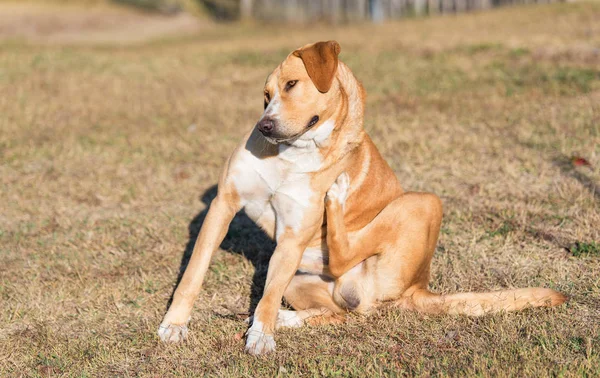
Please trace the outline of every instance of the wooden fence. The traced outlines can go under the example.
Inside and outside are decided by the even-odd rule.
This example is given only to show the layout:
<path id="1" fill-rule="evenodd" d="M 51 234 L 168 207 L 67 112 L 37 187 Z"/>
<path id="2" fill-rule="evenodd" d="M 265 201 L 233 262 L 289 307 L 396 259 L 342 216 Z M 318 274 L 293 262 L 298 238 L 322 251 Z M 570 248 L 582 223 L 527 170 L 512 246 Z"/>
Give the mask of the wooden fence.
<path id="1" fill-rule="evenodd" d="M 396 19 L 404 17 L 464 12 L 468 11 L 483 10 L 499 6 L 517 4 L 546 3 L 562 0 L 240 0 L 240 14 L 242 18 L 254 18 L 268 21 L 283 22 L 296 22 L 301 23 L 321 21 L 336 23 L 363 21 L 381 22 L 388 19 Z"/>

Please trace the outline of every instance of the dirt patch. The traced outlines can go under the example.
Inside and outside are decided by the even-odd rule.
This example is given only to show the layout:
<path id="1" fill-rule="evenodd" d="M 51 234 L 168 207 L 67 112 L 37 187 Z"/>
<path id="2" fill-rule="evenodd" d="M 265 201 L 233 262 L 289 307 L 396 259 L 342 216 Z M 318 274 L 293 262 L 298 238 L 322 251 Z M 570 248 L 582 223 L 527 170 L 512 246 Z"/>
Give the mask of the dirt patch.
<path id="1" fill-rule="evenodd" d="M 13 40 L 24 40 L 35 43 L 74 44 L 129 44 L 145 42 L 150 40 L 187 34 L 191 34 L 199 31 L 211 23 L 206 20 L 201 20 L 187 13 L 181 13 L 169 16 L 136 11 L 121 7 L 105 5 L 87 6 L 68 6 L 33 4 L 1 3 L 0 8 L 0 41 Z"/>

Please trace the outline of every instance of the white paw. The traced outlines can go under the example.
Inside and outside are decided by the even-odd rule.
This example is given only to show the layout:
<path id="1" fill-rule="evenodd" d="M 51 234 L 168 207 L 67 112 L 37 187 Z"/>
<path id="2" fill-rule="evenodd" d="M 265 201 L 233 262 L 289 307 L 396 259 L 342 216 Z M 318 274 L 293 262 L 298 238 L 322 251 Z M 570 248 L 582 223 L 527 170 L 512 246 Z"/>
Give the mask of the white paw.
<path id="1" fill-rule="evenodd" d="M 300 327 L 304 325 L 304 321 L 299 317 L 296 311 L 284 310 L 279 310 L 276 322 L 276 329 L 286 327 L 292 328 L 296 328 Z"/>
<path id="2" fill-rule="evenodd" d="M 160 339 L 164 342 L 176 343 L 181 342 L 186 339 L 188 335 L 188 331 L 187 324 L 183 325 L 177 325 L 165 323 L 162 323 L 159 327 L 158 331 L 158 335 Z"/>
<path id="3" fill-rule="evenodd" d="M 246 345 L 245 349 L 247 353 L 254 355 L 260 355 L 269 353 L 275 350 L 276 344 L 274 340 L 273 335 L 267 334 L 263 332 L 263 326 L 261 322 L 254 320 L 252 326 L 248 330 L 246 334 L 247 337 L 246 341 Z"/>
<path id="4" fill-rule="evenodd" d="M 350 185 L 349 178 L 348 174 L 346 172 L 342 172 L 335 181 L 327 192 L 326 199 L 329 201 L 336 201 L 343 206 L 345 203 L 349 190 Z"/>

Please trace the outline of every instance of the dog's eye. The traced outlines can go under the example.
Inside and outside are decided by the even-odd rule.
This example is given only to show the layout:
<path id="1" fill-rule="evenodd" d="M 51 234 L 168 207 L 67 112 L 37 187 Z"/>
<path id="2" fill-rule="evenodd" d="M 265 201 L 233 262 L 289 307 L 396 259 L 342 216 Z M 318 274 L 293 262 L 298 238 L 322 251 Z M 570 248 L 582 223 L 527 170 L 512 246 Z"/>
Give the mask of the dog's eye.
<path id="1" fill-rule="evenodd" d="M 264 95 L 264 109 L 266 109 L 270 101 L 270 96 L 269 92 L 265 92 Z"/>
<path id="2" fill-rule="evenodd" d="M 298 80 L 291 80 L 286 83 L 285 90 L 288 91 L 293 87 L 296 85 L 297 81 Z"/>

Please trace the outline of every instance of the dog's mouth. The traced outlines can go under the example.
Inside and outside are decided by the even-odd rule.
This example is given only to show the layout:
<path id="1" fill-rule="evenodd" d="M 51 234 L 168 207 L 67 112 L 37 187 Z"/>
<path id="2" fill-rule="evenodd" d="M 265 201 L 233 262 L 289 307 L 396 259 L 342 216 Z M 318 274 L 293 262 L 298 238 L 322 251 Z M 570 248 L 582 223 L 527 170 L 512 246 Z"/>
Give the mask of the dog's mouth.
<path id="1" fill-rule="evenodd" d="M 291 137 L 285 138 L 275 138 L 267 136 L 263 136 L 269 143 L 274 144 L 286 144 L 290 145 L 298 139 L 305 132 L 302 132 Z"/>
<path id="2" fill-rule="evenodd" d="M 294 135 L 290 137 L 284 138 L 277 138 L 270 136 L 263 135 L 266 140 L 272 144 L 286 144 L 291 145 L 318 122 L 321 118 L 318 116 L 313 116 L 303 131 Z"/>

